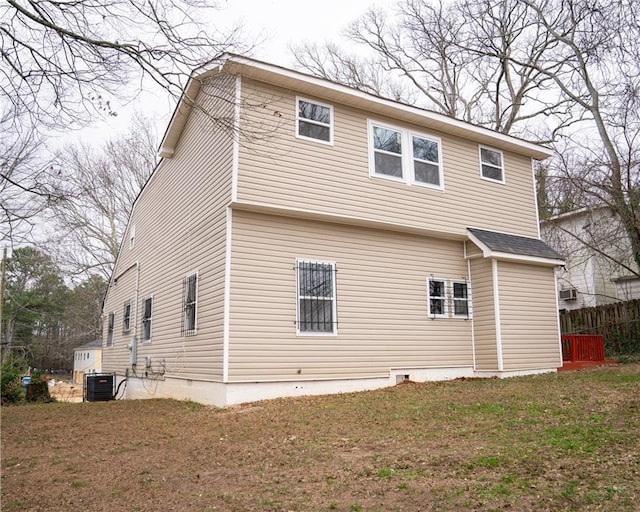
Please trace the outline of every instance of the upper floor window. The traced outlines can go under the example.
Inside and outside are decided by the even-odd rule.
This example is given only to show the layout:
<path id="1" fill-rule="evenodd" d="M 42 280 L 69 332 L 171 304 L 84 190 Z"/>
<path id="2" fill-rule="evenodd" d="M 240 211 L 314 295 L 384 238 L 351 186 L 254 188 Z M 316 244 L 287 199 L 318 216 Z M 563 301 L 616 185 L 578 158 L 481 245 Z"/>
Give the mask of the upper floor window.
<path id="1" fill-rule="evenodd" d="M 417 184 L 439 189 L 443 189 L 443 177 L 441 160 L 440 139 L 433 137 L 414 133 L 401 129 L 370 122 L 369 126 L 370 142 L 370 175 L 400 181 L 410 184 Z"/>
<path id="2" fill-rule="evenodd" d="M 126 333 L 130 331 L 130 327 L 131 307 L 131 303 L 132 302 L 128 301 L 124 304 L 123 313 L 123 333 Z"/>
<path id="3" fill-rule="evenodd" d="M 135 225 L 132 225 L 129 231 L 129 243 L 130 249 L 133 249 L 135 244 L 135 234 L 136 228 L 135 230 Z"/>
<path id="4" fill-rule="evenodd" d="M 328 144 L 333 144 L 333 108 L 332 106 L 301 98 L 296 98 L 297 109 L 296 110 L 296 136 L 298 137 Z"/>
<path id="5" fill-rule="evenodd" d="M 109 347 L 113 345 L 114 332 L 115 320 L 115 315 L 112 311 L 108 316 L 108 326 L 107 339 L 106 346 Z"/>
<path id="6" fill-rule="evenodd" d="M 337 328 L 336 285 L 335 278 L 336 271 L 335 263 L 325 262 L 297 261 L 297 330 L 299 334 L 336 334 Z"/>
<path id="7" fill-rule="evenodd" d="M 501 151 L 496 150 L 481 146 L 480 147 L 480 154 L 481 176 L 486 179 L 502 183 L 505 182 L 504 172 L 503 155 Z"/>
<path id="8" fill-rule="evenodd" d="M 148 297 L 143 300 L 142 330 L 142 340 L 143 342 L 151 340 L 152 330 L 152 324 L 153 302 L 153 297 Z"/>
<path id="9" fill-rule="evenodd" d="M 195 334 L 196 330 L 197 293 L 197 282 L 198 274 L 194 273 L 184 278 L 183 283 L 183 304 L 182 327 L 182 334 L 183 336 Z"/>

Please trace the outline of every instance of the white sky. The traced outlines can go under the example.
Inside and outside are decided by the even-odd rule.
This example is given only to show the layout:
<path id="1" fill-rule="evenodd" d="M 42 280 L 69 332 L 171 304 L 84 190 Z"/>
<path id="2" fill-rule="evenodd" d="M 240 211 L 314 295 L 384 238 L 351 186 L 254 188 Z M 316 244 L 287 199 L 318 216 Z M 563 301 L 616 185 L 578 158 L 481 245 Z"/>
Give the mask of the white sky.
<path id="1" fill-rule="evenodd" d="M 253 57 L 267 62 L 293 68 L 294 61 L 288 46 L 308 42 L 340 41 L 342 29 L 372 6 L 388 9 L 396 5 L 398 0 L 218 0 L 219 9 L 215 11 L 213 25 L 217 28 L 229 27 L 240 22 L 243 26 L 243 31 L 251 37 L 264 41 L 254 50 Z M 163 133 L 174 106 L 167 96 L 161 93 L 154 93 L 145 92 L 140 94 L 135 100 L 126 105 L 111 101 L 119 116 L 97 122 L 95 126 L 76 132 L 64 134 L 57 139 L 55 146 L 79 140 L 98 145 L 118 133 L 127 130 L 134 108 L 157 121 L 159 137 Z"/>

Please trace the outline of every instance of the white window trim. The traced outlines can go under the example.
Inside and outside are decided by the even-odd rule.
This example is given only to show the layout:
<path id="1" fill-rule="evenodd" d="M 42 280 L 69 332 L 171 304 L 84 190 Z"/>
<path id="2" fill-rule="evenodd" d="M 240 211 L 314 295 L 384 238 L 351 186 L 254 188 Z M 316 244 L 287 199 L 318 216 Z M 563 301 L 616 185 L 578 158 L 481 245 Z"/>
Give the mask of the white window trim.
<path id="1" fill-rule="evenodd" d="M 114 343 L 115 331 L 115 312 L 111 312 L 108 314 L 107 327 L 107 332 L 106 347 L 113 347 Z M 113 319 L 113 321 L 110 320 Z"/>
<path id="2" fill-rule="evenodd" d="M 123 305 L 123 327 L 122 332 L 125 333 L 129 333 L 131 330 L 131 315 L 132 313 L 131 300 L 127 300 Z M 125 329 L 124 323 L 125 319 L 126 318 L 124 313 L 127 306 L 128 305 L 129 307 L 129 324 L 127 328 Z"/>
<path id="3" fill-rule="evenodd" d="M 312 337 L 319 336 L 323 337 L 332 336 L 337 336 L 338 332 L 337 323 L 337 298 L 336 291 L 337 287 L 336 280 L 336 261 L 330 261 L 298 258 L 295 265 L 296 281 L 296 335 L 305 337 L 312 336 Z M 300 297 L 299 292 L 300 288 L 299 277 L 299 272 L 298 268 L 301 263 L 311 263 L 327 265 L 331 265 L 333 277 L 332 282 L 332 332 L 325 332 L 303 331 L 300 330 Z"/>
<path id="4" fill-rule="evenodd" d="M 434 276 L 428 276 L 426 280 L 427 298 L 427 313 L 429 318 L 448 318 L 449 314 L 449 306 L 447 298 L 448 292 L 448 279 L 440 277 Z M 443 282 L 444 285 L 443 290 L 444 296 L 432 297 L 430 291 L 430 282 L 432 281 Z M 431 311 L 431 298 L 436 299 L 443 299 L 443 314 L 433 314 Z"/>
<path id="5" fill-rule="evenodd" d="M 461 319 L 472 319 L 473 315 L 472 303 L 471 284 L 469 280 L 463 279 L 451 279 L 450 282 L 451 304 L 451 312 L 452 318 Z M 462 284 L 466 284 L 467 293 L 467 297 L 466 299 L 468 312 L 466 315 L 456 314 L 455 312 L 455 308 L 454 283 Z M 456 299 L 458 300 L 465 300 L 463 299 Z"/>
<path id="6" fill-rule="evenodd" d="M 479 145 L 478 148 L 479 163 L 479 167 L 480 175 L 481 179 L 494 183 L 506 184 L 506 179 L 505 166 L 504 155 L 502 151 L 488 146 Z M 498 180 L 488 177 L 484 176 L 483 171 L 483 164 L 495 168 L 499 168 L 494 165 L 489 163 L 483 162 L 482 157 L 482 149 L 494 152 L 499 153 L 501 158 L 502 166 L 500 167 L 502 176 L 502 180 Z"/>
<path id="7" fill-rule="evenodd" d="M 296 96 L 295 105 L 295 137 L 304 140 L 332 146 L 334 145 L 334 110 L 332 105 L 324 103 L 304 97 Z M 310 119 L 300 117 L 299 112 L 299 102 L 302 101 L 323 107 L 328 108 L 330 112 L 330 121 L 328 124 Z M 318 126 L 329 127 L 329 141 L 306 136 L 299 133 L 299 121 L 301 120 Z"/>
<path id="8" fill-rule="evenodd" d="M 369 119 L 367 121 L 368 133 L 369 172 L 370 178 L 378 178 L 428 188 L 433 190 L 444 191 L 444 178 L 442 148 L 442 142 L 440 137 L 420 132 L 410 130 L 389 124 Z M 382 128 L 401 133 L 401 154 L 389 153 L 401 158 L 402 177 L 400 178 L 376 172 L 375 165 L 375 152 L 373 132 L 374 127 Z M 438 162 L 426 162 L 438 166 L 439 180 L 440 184 L 436 185 L 422 182 L 415 179 L 415 174 L 413 148 L 413 138 L 414 136 L 438 143 Z M 383 150 L 377 150 L 387 153 Z"/>
<path id="9" fill-rule="evenodd" d="M 195 309 L 194 328 L 191 330 L 189 330 L 189 335 L 184 333 L 185 330 L 181 328 L 181 337 L 188 337 L 193 336 L 197 334 L 198 326 L 198 299 L 199 283 L 199 274 L 197 270 L 187 274 L 183 277 L 183 281 L 194 275 L 196 279 L 195 296 Z M 183 294 L 182 307 L 182 317 L 183 323 L 185 320 L 185 314 L 186 298 Z"/>
<path id="10" fill-rule="evenodd" d="M 153 337 L 153 329 L 154 307 L 154 295 L 147 295 L 142 300 L 141 314 L 142 312 L 140 323 L 141 321 L 141 339 L 142 343 L 150 343 Z M 144 303 L 149 299 L 151 299 L 151 312 L 150 321 L 149 338 L 145 340 L 144 337 L 144 316 L 145 312 Z"/>

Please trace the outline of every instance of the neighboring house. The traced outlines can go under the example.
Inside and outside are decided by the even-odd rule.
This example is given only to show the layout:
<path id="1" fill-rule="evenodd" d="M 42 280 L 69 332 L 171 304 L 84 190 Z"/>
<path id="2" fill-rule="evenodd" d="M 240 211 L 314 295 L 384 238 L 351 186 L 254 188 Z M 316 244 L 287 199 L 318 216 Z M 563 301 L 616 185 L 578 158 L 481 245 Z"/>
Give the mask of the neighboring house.
<path id="1" fill-rule="evenodd" d="M 559 306 L 561 310 L 570 310 L 635 299 L 640 298 L 640 278 L 633 273 L 639 271 L 633 260 L 630 241 L 614 212 L 608 207 L 587 208 L 555 216 L 541 223 L 541 234 L 546 243 L 565 256 L 565 266 L 557 273 L 559 296 Z"/>
<path id="2" fill-rule="evenodd" d="M 98 339 L 80 346 L 74 349 L 73 384 L 83 384 L 85 374 L 92 373 L 100 373 L 102 370 L 102 340 Z"/>
<path id="3" fill-rule="evenodd" d="M 548 149 L 445 116 L 381 98 L 291 70 L 229 54 L 192 78 L 165 134 L 159 153 L 163 158 L 134 205 L 104 304 L 103 368 L 127 380 L 126 397 L 176 397 L 222 406 L 275 397 L 375 389 L 408 379 L 419 381 L 478 376 L 505 376 L 551 371 L 562 365 L 554 271 L 563 259 L 540 240 L 532 163 L 551 154 Z"/>

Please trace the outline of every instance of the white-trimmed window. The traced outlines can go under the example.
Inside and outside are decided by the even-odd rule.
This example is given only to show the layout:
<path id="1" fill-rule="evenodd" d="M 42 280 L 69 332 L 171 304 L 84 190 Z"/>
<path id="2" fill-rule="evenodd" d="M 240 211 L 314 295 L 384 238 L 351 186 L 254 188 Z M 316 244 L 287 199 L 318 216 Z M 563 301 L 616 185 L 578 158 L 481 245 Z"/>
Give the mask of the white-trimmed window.
<path id="1" fill-rule="evenodd" d="M 479 146 L 481 174 L 481 176 L 485 179 L 502 183 L 505 182 L 503 158 L 503 154 L 501 151 L 489 148 L 483 146 Z"/>
<path id="2" fill-rule="evenodd" d="M 142 341 L 147 342 L 151 340 L 152 332 L 152 326 L 153 304 L 153 297 L 151 296 L 144 299 L 142 303 Z"/>
<path id="3" fill-rule="evenodd" d="M 196 332 L 197 306 L 197 293 L 198 275 L 197 272 L 189 275 L 183 279 L 183 292 L 182 315 L 182 326 L 181 333 L 183 336 L 194 335 Z"/>
<path id="4" fill-rule="evenodd" d="M 113 344 L 114 335 L 115 317 L 115 313 L 111 312 L 108 316 L 108 328 L 106 344 L 107 347 L 111 347 Z"/>
<path id="5" fill-rule="evenodd" d="M 299 97 L 296 97 L 296 135 L 297 137 L 327 144 L 333 144 L 333 106 Z"/>
<path id="6" fill-rule="evenodd" d="M 127 301 L 124 305 L 123 310 L 123 333 L 126 333 L 130 331 L 131 306 L 131 302 Z"/>
<path id="7" fill-rule="evenodd" d="M 409 131 L 375 122 L 369 120 L 370 176 L 379 177 L 443 190 L 443 171 L 441 157 L 441 144 L 439 138 Z"/>
<path id="8" fill-rule="evenodd" d="M 432 317 L 447 317 L 446 283 L 446 279 L 430 277 L 427 282 L 428 299 L 429 315 Z"/>
<path id="9" fill-rule="evenodd" d="M 335 335 L 337 331 L 336 277 L 336 265 L 332 262 L 325 262 L 298 260 L 296 264 L 297 288 L 297 318 L 296 325 L 298 334 L 317 335 Z"/>
<path id="10" fill-rule="evenodd" d="M 451 285 L 453 308 L 453 316 L 460 318 L 470 318 L 471 316 L 470 287 L 467 281 L 452 280 Z"/>

